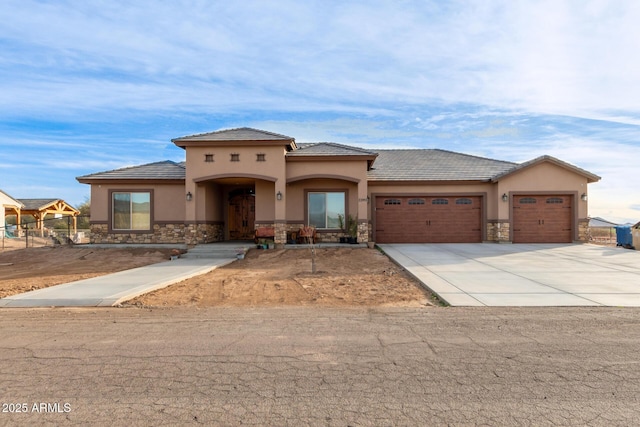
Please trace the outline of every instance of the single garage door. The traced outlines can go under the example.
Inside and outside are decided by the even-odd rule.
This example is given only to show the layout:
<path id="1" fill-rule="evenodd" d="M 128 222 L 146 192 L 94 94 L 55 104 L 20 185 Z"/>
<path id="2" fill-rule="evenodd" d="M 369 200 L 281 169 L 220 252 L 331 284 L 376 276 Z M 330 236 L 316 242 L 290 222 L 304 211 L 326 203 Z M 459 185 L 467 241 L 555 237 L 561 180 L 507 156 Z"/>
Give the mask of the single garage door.
<path id="1" fill-rule="evenodd" d="M 535 196 L 529 195 L 515 195 L 513 201 L 513 243 L 569 243 L 573 242 L 572 213 L 572 196 L 544 195 Z"/>
<path id="2" fill-rule="evenodd" d="M 389 197 L 377 196 L 376 200 L 375 223 L 375 241 L 382 243 L 474 243 L 481 242 L 482 238 L 481 224 L 482 220 L 481 196 L 449 196 L 409 197 L 405 196 Z"/>

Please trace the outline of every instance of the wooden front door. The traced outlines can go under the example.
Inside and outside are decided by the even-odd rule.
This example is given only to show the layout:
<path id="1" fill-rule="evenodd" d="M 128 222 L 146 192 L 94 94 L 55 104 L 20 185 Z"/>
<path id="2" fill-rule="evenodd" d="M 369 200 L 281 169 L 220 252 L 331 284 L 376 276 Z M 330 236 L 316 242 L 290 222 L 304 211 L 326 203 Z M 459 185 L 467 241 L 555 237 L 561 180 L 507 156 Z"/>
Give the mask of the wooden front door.
<path id="1" fill-rule="evenodd" d="M 242 240 L 253 239 L 255 226 L 255 196 L 243 194 L 234 196 L 229 200 L 229 234 L 231 240 Z"/>

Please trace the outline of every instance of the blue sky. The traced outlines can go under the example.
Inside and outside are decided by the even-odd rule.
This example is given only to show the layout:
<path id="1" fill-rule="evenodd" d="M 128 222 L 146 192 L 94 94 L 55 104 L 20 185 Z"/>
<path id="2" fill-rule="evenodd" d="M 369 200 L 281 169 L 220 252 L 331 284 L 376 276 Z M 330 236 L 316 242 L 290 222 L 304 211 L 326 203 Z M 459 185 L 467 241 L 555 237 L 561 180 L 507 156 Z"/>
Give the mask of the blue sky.
<path id="1" fill-rule="evenodd" d="M 299 142 L 330 141 L 370 148 L 419 147 L 445 149 L 521 163 L 546 153 L 602 176 L 601 182 L 590 185 L 590 214 L 621 222 L 640 220 L 640 54 L 640 1 L 542 1 L 427 1 L 296 1 L 64 1 L 2 0 L 0 8 L 0 189 L 17 198 L 59 197 L 77 206 L 89 196 L 89 186 L 77 183 L 74 177 L 94 172 L 162 160 L 183 161 L 185 153 L 170 142 L 170 138 L 227 128 L 249 126 L 289 135 Z"/>

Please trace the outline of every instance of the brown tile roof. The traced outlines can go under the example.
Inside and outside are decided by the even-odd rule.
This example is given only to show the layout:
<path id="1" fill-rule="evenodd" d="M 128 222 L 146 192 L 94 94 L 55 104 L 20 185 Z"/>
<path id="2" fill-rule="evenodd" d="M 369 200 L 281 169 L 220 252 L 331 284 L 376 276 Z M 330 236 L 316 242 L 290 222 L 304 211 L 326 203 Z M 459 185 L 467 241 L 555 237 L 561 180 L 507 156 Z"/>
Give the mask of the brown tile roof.
<path id="1" fill-rule="evenodd" d="M 245 127 L 242 128 L 228 129 L 212 132 L 186 136 L 172 139 L 172 142 L 201 141 L 256 141 L 273 141 L 277 140 L 288 141 L 293 141 L 295 138 L 271 132 Z"/>
<path id="2" fill-rule="evenodd" d="M 372 167 L 368 172 L 368 180 L 374 181 L 497 181 L 510 174 L 544 161 L 549 161 L 587 177 L 592 182 L 599 180 L 598 176 L 550 156 L 544 156 L 521 164 L 475 156 L 438 149 L 415 149 L 383 150 L 373 151 L 341 144 L 325 142 L 321 143 L 302 143 L 297 145 L 298 149 L 285 153 L 287 157 L 295 158 L 306 157 L 325 157 L 362 156 L 372 163 Z M 185 180 L 185 162 L 164 161 L 108 171 L 78 177 L 77 181 L 88 183 L 94 180 Z M 256 132 L 263 136 L 268 133 L 274 138 L 290 138 L 284 136 L 246 128 L 217 132 L 208 135 L 224 133 L 226 139 L 230 136 L 252 140 L 256 140 Z"/>
<path id="3" fill-rule="evenodd" d="M 127 167 L 109 171 L 100 172 L 88 175 L 77 177 L 76 179 L 81 182 L 91 180 L 120 180 L 125 179 L 130 180 L 135 179 L 146 180 L 184 180 L 186 175 L 185 168 L 185 162 L 178 163 L 171 161 L 163 161 L 137 166 Z"/>
<path id="4" fill-rule="evenodd" d="M 298 149 L 287 153 L 287 157 L 312 156 L 376 156 L 375 152 L 367 150 L 357 147 L 334 143 L 322 142 L 320 143 L 297 143 Z"/>
<path id="5" fill-rule="evenodd" d="M 369 180 L 376 181 L 460 181 L 475 180 L 488 181 L 495 175 L 515 168 L 518 164 L 485 158 L 438 149 L 402 149 L 400 150 L 379 150 L 377 159 L 368 173 Z"/>

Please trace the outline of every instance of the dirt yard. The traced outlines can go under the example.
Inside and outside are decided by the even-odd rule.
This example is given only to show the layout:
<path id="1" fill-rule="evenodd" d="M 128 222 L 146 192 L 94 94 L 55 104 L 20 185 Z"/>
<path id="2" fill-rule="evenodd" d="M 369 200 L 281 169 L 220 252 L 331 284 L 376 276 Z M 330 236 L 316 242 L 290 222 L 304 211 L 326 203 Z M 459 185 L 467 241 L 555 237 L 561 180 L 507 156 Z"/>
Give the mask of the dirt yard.
<path id="1" fill-rule="evenodd" d="M 198 307 L 223 306 L 389 306 L 422 306 L 432 304 L 433 299 L 417 282 L 376 249 L 350 248 L 327 248 L 316 251 L 316 274 L 311 273 L 311 252 L 307 249 L 271 250 L 251 250 L 244 259 L 208 273 L 142 296 L 128 302 L 127 306 L 152 307 L 193 306 Z M 74 248 L 64 247 L 44 247 L 1 251 L 0 256 L 0 298 L 32 290 L 168 260 L 171 250 Z"/>
<path id="2" fill-rule="evenodd" d="M 222 306 L 374 306 L 413 306 L 430 305 L 432 300 L 428 294 L 416 281 L 394 264 L 385 255 L 374 249 L 329 248 L 316 250 L 316 274 L 311 273 L 311 252 L 306 249 L 272 250 L 251 250 L 244 260 L 240 260 L 212 272 L 136 298 L 128 303 L 138 306 L 195 306 L 199 307 Z"/>
<path id="3" fill-rule="evenodd" d="M 69 282 L 93 277 L 168 260 L 171 251 L 167 249 L 116 249 L 74 248 L 66 246 L 6 249 L 0 252 L 0 298 L 29 291 Z"/>

